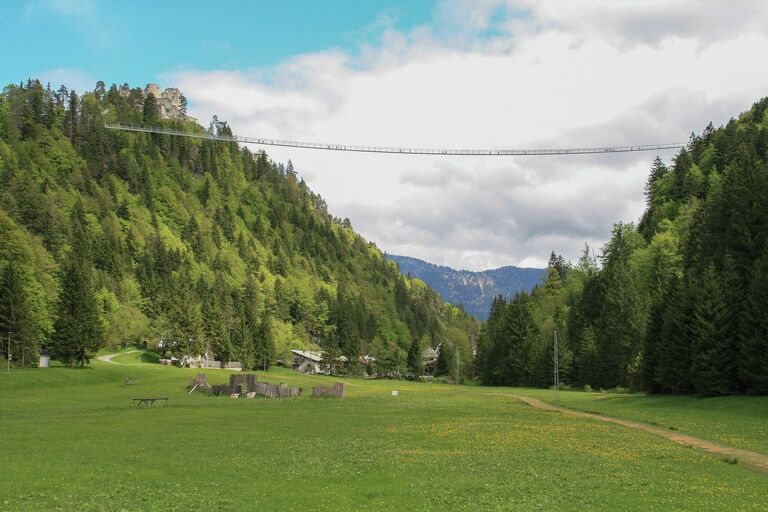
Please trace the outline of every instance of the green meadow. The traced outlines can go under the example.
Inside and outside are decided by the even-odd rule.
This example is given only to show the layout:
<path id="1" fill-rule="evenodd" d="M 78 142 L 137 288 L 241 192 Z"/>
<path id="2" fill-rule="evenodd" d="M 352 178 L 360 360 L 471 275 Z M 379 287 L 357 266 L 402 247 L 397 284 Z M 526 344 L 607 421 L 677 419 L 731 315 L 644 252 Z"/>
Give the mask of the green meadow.
<path id="1" fill-rule="evenodd" d="M 757 397 L 743 396 L 721 397 L 671 396 L 648 396 L 641 394 L 618 394 L 595 392 L 590 393 L 569 391 L 560 391 L 560 405 L 577 410 L 601 414 L 618 418 L 628 419 L 683 432 L 725 445 L 768 454 L 768 396 Z M 537 389 L 526 389 L 517 391 L 555 404 L 553 391 Z"/>
<path id="2" fill-rule="evenodd" d="M 470 510 L 764 510 L 768 499 L 768 477 L 639 431 L 586 419 L 533 409 L 503 394 L 516 392 L 551 399 L 551 391 L 349 379 L 347 399 L 301 397 L 290 399 L 237 399 L 187 392 L 185 387 L 194 370 L 139 363 L 146 358 L 136 352 L 129 354 L 129 366 L 96 362 L 84 369 L 17 370 L 0 375 L 0 429 L 4 434 L 0 460 L 3 483 L 1 510 Z M 765 398 L 674 399 L 567 392 L 561 395 L 564 405 L 665 425 L 736 446 L 765 452 Z M 260 380 L 304 386 L 333 383 L 335 378 L 299 375 L 283 368 L 257 373 Z M 169 397 L 168 407 L 133 408 L 133 397 Z M 227 370 L 207 370 L 208 382 L 223 383 L 229 378 Z M 134 385 L 124 385 L 125 376 L 133 377 Z"/>

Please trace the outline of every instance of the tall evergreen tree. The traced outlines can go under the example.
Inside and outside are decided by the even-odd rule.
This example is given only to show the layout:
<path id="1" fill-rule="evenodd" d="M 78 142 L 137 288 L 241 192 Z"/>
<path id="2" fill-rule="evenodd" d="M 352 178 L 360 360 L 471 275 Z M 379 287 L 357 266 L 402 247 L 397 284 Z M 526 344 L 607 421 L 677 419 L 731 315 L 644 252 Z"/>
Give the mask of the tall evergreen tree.
<path id="1" fill-rule="evenodd" d="M 71 215 L 70 240 L 70 250 L 63 264 L 61 280 L 61 290 L 59 298 L 58 316 L 54 328 L 55 332 L 51 348 L 52 356 L 71 365 L 78 364 L 83 367 L 103 345 L 105 341 L 98 303 L 96 299 L 93 281 L 93 270 L 90 245 L 83 203 L 78 201 Z"/>
<path id="2" fill-rule="evenodd" d="M 761 256 L 754 264 L 751 274 L 744 307 L 740 320 L 740 346 L 738 372 L 746 391 L 751 394 L 768 394 L 768 313 L 768 245 Z"/>
<path id="3" fill-rule="evenodd" d="M 438 357 L 436 362 L 435 375 L 438 376 L 442 376 L 453 377 L 455 370 L 455 359 L 454 348 L 448 341 L 444 341 L 440 344 Z"/>
<path id="4" fill-rule="evenodd" d="M 690 378 L 691 356 L 691 337 L 688 320 L 691 316 L 691 307 L 686 288 L 680 279 L 675 279 L 671 286 L 669 301 L 662 317 L 661 329 L 658 352 L 658 365 L 656 369 L 656 381 L 661 392 L 680 394 L 690 393 L 693 389 Z"/>
<path id="5" fill-rule="evenodd" d="M 604 290 L 600 312 L 596 325 L 600 369 L 598 385 L 605 387 L 614 387 L 628 382 L 629 366 L 639 353 L 646 329 L 647 300 L 631 262 L 632 255 L 639 247 L 641 243 L 632 225 L 620 223 L 614 226 L 613 236 L 606 246 L 603 255 L 604 267 L 601 277 Z"/>
<path id="6" fill-rule="evenodd" d="M 170 337 L 175 348 L 175 352 L 180 356 L 188 356 L 195 357 L 202 356 L 206 350 L 206 345 L 203 335 L 203 328 L 198 299 L 188 269 L 184 268 L 181 272 L 173 277 L 171 281 L 171 292 L 169 298 L 168 319 L 170 323 Z"/>
<path id="7" fill-rule="evenodd" d="M 14 333 L 8 337 L 12 342 L 10 350 L 18 365 L 34 364 L 37 360 L 39 346 L 35 327 L 36 319 L 28 294 L 28 279 L 15 261 L 9 261 L 0 275 L 0 341 L 2 341 L 8 333 Z M 1 342 L 0 346 L 6 346 Z"/>
<path id="8" fill-rule="evenodd" d="M 698 393 L 705 395 L 721 395 L 733 393 L 737 388 L 735 355 L 732 351 L 728 337 L 728 311 L 722 291 L 722 285 L 713 265 L 710 265 L 699 281 L 696 291 L 690 329 L 692 336 L 691 377 L 694 387 Z"/>
<path id="9" fill-rule="evenodd" d="M 415 337 L 412 340 L 407 353 L 407 365 L 408 371 L 417 376 L 421 375 L 423 368 L 422 352 L 419 338 Z"/>
<path id="10" fill-rule="evenodd" d="M 258 368 L 266 371 L 270 368 L 275 352 L 275 346 L 274 337 L 272 331 L 272 320 L 268 313 L 262 316 L 258 326 L 256 349 L 256 363 Z"/>
<path id="11" fill-rule="evenodd" d="M 143 109 L 143 120 L 144 124 L 150 126 L 155 125 L 159 122 L 160 118 L 160 111 L 155 97 L 152 93 L 148 93 L 144 100 Z"/>

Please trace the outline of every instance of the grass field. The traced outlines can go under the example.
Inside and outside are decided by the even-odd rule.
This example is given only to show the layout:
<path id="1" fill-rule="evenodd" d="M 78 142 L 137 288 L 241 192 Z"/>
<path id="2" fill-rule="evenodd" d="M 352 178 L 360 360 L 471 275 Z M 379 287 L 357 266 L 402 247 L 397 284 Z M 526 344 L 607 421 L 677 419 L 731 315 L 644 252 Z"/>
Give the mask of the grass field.
<path id="1" fill-rule="evenodd" d="M 474 509 L 479 510 L 630 510 L 764 510 L 768 499 L 768 477 L 638 431 L 556 413 L 540 411 L 503 396 L 504 389 L 386 381 L 348 380 L 348 398 L 234 399 L 186 393 L 184 386 L 196 371 L 153 365 L 124 366 L 94 361 L 91 368 L 18 371 L 0 375 L 2 449 L 0 463 L 4 485 L 0 509 L 7 510 L 412 510 Z M 734 414 L 728 398 L 717 405 L 733 425 L 741 426 L 735 440 L 753 448 L 765 441 L 751 438 L 765 426 L 747 425 L 766 412 L 763 399 L 734 399 L 738 407 L 746 400 L 757 416 Z M 664 404 L 660 413 L 681 428 L 700 425 L 707 416 L 715 417 L 714 406 L 702 413 L 688 402 Z M 654 404 L 620 406 L 601 396 L 585 399 L 565 393 L 575 407 L 600 410 L 588 400 L 601 401 L 606 413 L 651 414 Z M 332 378 L 299 375 L 284 369 L 258 373 L 259 379 L 304 386 L 333 382 Z M 133 409 L 130 398 L 141 396 L 168 396 L 168 408 Z M 224 382 L 230 373 L 208 370 L 209 381 Z M 133 387 L 122 384 L 127 373 L 135 379 Z M 513 390 L 534 396 L 539 390 Z M 401 391 L 397 399 L 390 395 L 392 388 Z"/>
<path id="2" fill-rule="evenodd" d="M 723 444 L 768 454 L 768 397 L 714 397 L 706 398 L 691 396 L 648 396 L 637 394 L 619 394 L 560 391 L 560 405 L 579 410 L 643 422 L 684 432 Z M 552 390 L 526 389 L 517 392 L 555 403 Z"/>

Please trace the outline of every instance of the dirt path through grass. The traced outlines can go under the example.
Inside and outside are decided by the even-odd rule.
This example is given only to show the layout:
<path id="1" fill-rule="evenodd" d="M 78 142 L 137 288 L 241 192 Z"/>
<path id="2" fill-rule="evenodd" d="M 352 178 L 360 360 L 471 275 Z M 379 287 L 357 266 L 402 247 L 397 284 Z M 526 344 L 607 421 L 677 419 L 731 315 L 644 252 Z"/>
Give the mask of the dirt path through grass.
<path id="1" fill-rule="evenodd" d="M 138 352 L 141 350 L 133 350 L 131 351 L 113 354 L 98 356 L 97 359 L 98 360 L 102 362 L 116 364 L 122 364 L 115 361 L 112 361 L 112 358 L 118 356 L 123 356 L 126 354 L 135 353 L 133 352 Z"/>
<path id="2" fill-rule="evenodd" d="M 726 460 L 736 459 L 739 464 L 757 472 L 768 475 L 768 455 L 756 452 L 729 447 L 675 431 L 653 426 L 643 423 L 615 418 L 598 414 L 579 411 L 549 404 L 543 401 L 528 396 L 509 394 L 493 394 L 497 396 L 506 396 L 514 398 L 523 402 L 534 408 L 602 421 L 643 431 L 664 438 L 681 445 L 696 448 Z"/>

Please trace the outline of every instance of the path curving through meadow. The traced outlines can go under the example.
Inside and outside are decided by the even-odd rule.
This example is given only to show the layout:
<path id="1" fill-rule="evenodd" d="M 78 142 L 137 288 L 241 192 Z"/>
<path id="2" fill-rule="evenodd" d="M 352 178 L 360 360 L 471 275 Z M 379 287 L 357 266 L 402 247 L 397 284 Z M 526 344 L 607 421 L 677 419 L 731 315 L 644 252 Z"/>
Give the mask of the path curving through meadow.
<path id="1" fill-rule="evenodd" d="M 122 356 L 132 353 L 141 351 L 139 350 L 131 350 L 131 351 L 113 354 L 110 354 L 99 356 L 96 359 L 102 362 L 116 364 L 124 364 L 111 359 L 118 356 Z"/>
<path id="2" fill-rule="evenodd" d="M 678 432 L 634 421 L 616 418 L 599 414 L 584 412 L 550 404 L 538 399 L 522 395 L 508 394 L 493 394 L 497 396 L 505 396 L 514 398 L 536 409 L 566 414 L 614 424 L 646 432 L 666 439 L 681 445 L 698 449 L 724 459 L 736 459 L 739 464 L 759 473 L 768 475 L 768 455 L 757 452 L 724 446 L 713 442 Z"/>

